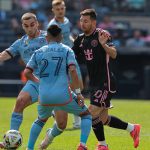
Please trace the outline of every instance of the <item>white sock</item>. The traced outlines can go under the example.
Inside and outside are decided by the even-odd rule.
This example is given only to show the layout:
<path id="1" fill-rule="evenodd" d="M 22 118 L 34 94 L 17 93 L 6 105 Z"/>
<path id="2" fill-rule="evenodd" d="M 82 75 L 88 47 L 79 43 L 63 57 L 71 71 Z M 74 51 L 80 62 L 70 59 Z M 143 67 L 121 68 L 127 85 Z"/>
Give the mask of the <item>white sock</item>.
<path id="1" fill-rule="evenodd" d="M 107 146 L 106 142 L 104 141 L 99 141 L 99 144 L 102 145 Z"/>
<path id="2" fill-rule="evenodd" d="M 128 123 L 127 129 L 125 129 L 129 132 L 132 132 L 134 129 L 134 124 Z"/>
<path id="3" fill-rule="evenodd" d="M 74 126 L 80 126 L 81 122 L 81 118 L 78 116 L 74 115 Z"/>

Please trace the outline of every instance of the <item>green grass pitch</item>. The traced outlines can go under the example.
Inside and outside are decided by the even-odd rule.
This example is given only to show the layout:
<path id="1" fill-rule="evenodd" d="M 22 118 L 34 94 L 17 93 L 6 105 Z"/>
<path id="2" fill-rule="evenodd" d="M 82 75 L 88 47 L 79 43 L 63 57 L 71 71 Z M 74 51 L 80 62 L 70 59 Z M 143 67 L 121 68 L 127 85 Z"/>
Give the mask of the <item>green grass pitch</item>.
<path id="1" fill-rule="evenodd" d="M 132 123 L 137 123 L 141 124 L 142 127 L 141 132 L 141 139 L 140 146 L 136 149 L 139 150 L 150 150 L 150 101 L 138 100 L 112 100 L 114 106 L 115 107 L 108 112 L 111 114 L 117 116 L 125 121 L 128 121 Z M 79 143 L 80 130 L 71 130 L 73 118 L 70 114 L 69 117 L 67 128 L 65 132 L 61 135 L 55 139 L 53 143 L 49 146 L 48 150 L 74 150 L 78 149 L 76 148 Z M 128 132 L 107 127 L 105 127 L 105 132 L 106 140 L 109 146 L 109 150 L 134 150 L 133 145 L 132 139 L 130 137 Z M 9 131 L 10 118 L 13 106 L 15 103 L 15 98 L 0 98 L 0 140 L 2 140 L 4 134 L 8 129 Z M 30 128 L 32 123 L 37 117 L 36 104 L 33 105 L 28 107 L 24 112 L 24 119 L 22 124 L 20 130 L 23 136 L 23 143 L 19 150 L 25 150 L 26 148 L 27 143 L 29 135 Z M 53 126 L 53 118 L 50 118 L 43 129 L 37 141 L 35 146 L 35 150 L 38 150 L 38 145 L 41 141 L 45 135 L 46 129 Z M 87 143 L 88 147 L 89 150 L 95 150 L 95 149 L 97 142 L 92 130 L 91 131 L 90 136 Z"/>

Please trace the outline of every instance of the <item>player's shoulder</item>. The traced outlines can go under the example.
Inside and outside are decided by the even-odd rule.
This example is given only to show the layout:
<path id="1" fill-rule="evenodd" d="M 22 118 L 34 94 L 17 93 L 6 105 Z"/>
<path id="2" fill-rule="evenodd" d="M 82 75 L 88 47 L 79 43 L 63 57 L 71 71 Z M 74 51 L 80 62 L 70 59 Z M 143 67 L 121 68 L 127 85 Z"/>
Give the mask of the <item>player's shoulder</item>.
<path id="1" fill-rule="evenodd" d="M 64 21 L 66 22 L 70 22 L 70 20 L 66 17 L 64 17 Z"/>
<path id="2" fill-rule="evenodd" d="M 69 47 L 69 46 L 62 43 L 60 43 L 61 47 L 67 50 L 72 48 Z"/>
<path id="3" fill-rule="evenodd" d="M 75 42 L 79 42 L 83 40 L 84 36 L 85 36 L 83 32 L 82 34 L 79 34 L 75 40 Z"/>
<path id="4" fill-rule="evenodd" d="M 45 45 L 43 46 L 34 52 L 37 54 L 40 54 L 45 52 L 48 48 L 48 45 Z"/>
<path id="5" fill-rule="evenodd" d="M 26 40 L 27 39 L 27 35 L 23 35 L 23 36 L 15 41 L 15 43 L 19 44 L 23 44 Z"/>
<path id="6" fill-rule="evenodd" d="M 52 25 L 53 24 L 57 24 L 57 23 L 55 19 L 56 18 L 54 18 L 50 20 L 48 24 L 48 26 Z"/>

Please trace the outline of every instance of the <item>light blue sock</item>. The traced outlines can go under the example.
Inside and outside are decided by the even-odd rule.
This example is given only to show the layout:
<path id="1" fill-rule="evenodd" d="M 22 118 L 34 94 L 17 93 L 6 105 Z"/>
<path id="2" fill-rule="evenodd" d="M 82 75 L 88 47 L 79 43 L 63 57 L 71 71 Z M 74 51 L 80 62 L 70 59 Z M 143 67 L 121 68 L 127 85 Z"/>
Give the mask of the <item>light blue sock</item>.
<path id="1" fill-rule="evenodd" d="M 30 135 L 28 143 L 28 149 L 33 150 L 34 150 L 34 146 L 37 139 L 42 129 L 45 124 L 46 123 L 41 121 L 41 120 L 38 119 L 36 120 L 35 121 L 32 125 L 30 132 Z"/>
<path id="2" fill-rule="evenodd" d="M 51 133 L 53 137 L 55 137 L 61 134 L 63 131 L 62 129 L 58 128 L 56 121 L 55 124 L 53 126 Z"/>
<path id="3" fill-rule="evenodd" d="M 91 128 L 92 124 L 92 119 L 91 115 L 89 115 L 81 117 L 81 130 L 80 143 L 82 143 L 86 145 L 87 140 L 90 133 Z"/>
<path id="4" fill-rule="evenodd" d="M 13 112 L 11 118 L 11 120 L 10 129 L 19 130 L 21 124 L 23 119 L 23 115 L 24 114 L 20 113 Z"/>

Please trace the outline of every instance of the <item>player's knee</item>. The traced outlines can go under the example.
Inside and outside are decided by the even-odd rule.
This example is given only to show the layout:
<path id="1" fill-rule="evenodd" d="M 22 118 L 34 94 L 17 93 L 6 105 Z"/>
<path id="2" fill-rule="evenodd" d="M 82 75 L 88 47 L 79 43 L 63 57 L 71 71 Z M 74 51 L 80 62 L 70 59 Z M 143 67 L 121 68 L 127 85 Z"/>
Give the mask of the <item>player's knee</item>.
<path id="1" fill-rule="evenodd" d="M 91 114 L 92 118 L 94 118 L 98 116 L 99 114 L 99 112 L 94 110 L 95 109 L 89 109 L 91 108 L 88 109 L 90 114 Z"/>
<path id="2" fill-rule="evenodd" d="M 29 100 L 21 96 L 20 95 L 17 99 L 14 110 L 16 111 L 14 112 L 23 112 L 24 109 L 28 106 L 30 102 L 28 101 Z"/>
<path id="3" fill-rule="evenodd" d="M 103 124 L 104 125 L 109 125 L 110 120 L 110 116 L 105 117 L 103 120 L 101 120 Z"/>
<path id="4" fill-rule="evenodd" d="M 85 116 L 85 117 L 89 115 L 90 117 L 91 115 L 88 109 L 85 111 L 80 113 L 79 115 L 81 118 Z"/>
<path id="5" fill-rule="evenodd" d="M 67 122 L 65 121 L 61 121 L 63 122 L 57 122 L 57 125 L 59 129 L 64 130 L 66 128 L 67 124 Z"/>

